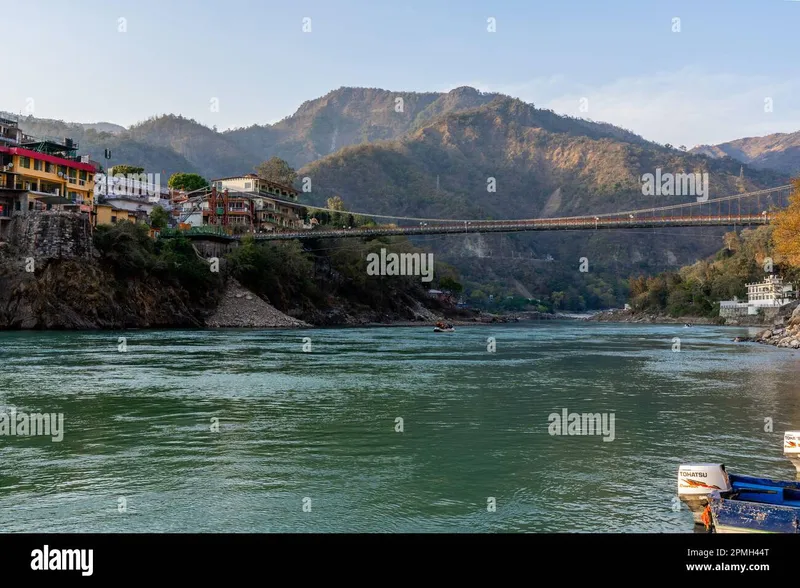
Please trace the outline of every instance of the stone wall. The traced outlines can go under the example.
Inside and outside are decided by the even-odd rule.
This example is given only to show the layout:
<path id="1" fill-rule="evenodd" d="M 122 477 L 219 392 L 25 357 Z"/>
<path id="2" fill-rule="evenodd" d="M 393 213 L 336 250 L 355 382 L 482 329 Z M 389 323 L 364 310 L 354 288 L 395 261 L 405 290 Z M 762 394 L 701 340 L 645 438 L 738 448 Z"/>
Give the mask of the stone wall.
<path id="1" fill-rule="evenodd" d="M 48 259 L 89 259 L 95 254 L 92 241 L 92 229 L 88 215 L 76 212 L 52 211 L 31 211 L 14 215 L 6 228 L 4 238 L 18 257 L 30 257 L 37 260 Z"/>

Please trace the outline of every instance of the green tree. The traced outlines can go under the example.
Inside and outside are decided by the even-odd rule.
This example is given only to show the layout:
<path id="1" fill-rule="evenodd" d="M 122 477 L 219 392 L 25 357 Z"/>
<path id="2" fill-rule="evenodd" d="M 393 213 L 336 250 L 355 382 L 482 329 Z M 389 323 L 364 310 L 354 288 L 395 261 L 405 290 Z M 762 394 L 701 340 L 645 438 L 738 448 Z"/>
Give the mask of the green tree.
<path id="1" fill-rule="evenodd" d="M 113 175 L 119 174 L 128 175 L 137 175 L 145 173 L 145 168 L 127 165 L 115 165 L 110 169 Z"/>
<path id="2" fill-rule="evenodd" d="M 283 159 L 277 157 L 273 157 L 255 167 L 255 172 L 260 178 L 280 184 L 292 187 L 297 176 L 296 171 Z"/>
<path id="3" fill-rule="evenodd" d="M 209 186 L 208 181 L 198 174 L 188 173 L 175 173 L 169 178 L 168 183 L 169 188 L 178 190 L 195 191 Z"/>
<path id="4" fill-rule="evenodd" d="M 327 199 L 326 203 L 326 207 L 331 210 L 341 211 L 345 211 L 344 203 L 340 196 L 337 195 Z M 330 213 L 330 223 L 336 226 L 341 226 L 345 222 L 344 215 L 339 212 Z"/>
<path id="5" fill-rule="evenodd" d="M 169 217 L 167 213 L 162 206 L 155 206 L 152 210 L 150 214 L 150 224 L 152 228 L 157 229 L 162 229 L 168 227 L 168 221 Z"/>
<path id="6" fill-rule="evenodd" d="M 444 291 L 449 291 L 457 294 L 463 292 L 463 286 L 452 278 L 448 276 L 441 279 L 439 283 L 440 288 Z"/>

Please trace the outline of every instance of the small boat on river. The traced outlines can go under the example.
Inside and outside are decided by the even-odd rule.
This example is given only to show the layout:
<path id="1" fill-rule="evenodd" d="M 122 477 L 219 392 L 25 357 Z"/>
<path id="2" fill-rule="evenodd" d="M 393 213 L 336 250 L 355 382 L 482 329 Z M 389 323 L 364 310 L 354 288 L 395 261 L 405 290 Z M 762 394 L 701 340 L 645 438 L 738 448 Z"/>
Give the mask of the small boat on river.
<path id="1" fill-rule="evenodd" d="M 727 473 L 724 464 L 705 463 L 681 465 L 678 472 L 678 496 L 693 513 L 695 523 L 704 525 L 709 532 L 724 533 L 785 533 L 800 534 L 800 481 L 788 481 Z M 785 432 L 784 441 L 784 453 L 800 471 L 800 432 Z"/>
<path id="2" fill-rule="evenodd" d="M 442 322 L 438 322 L 434 327 L 434 332 L 453 332 L 456 330 L 452 324 Z"/>

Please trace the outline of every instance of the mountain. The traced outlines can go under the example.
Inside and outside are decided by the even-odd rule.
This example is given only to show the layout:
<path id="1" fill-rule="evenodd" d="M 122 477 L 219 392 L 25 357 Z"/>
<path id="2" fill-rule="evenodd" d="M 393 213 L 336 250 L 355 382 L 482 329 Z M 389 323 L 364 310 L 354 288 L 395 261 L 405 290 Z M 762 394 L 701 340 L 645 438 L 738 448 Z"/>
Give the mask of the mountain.
<path id="1" fill-rule="evenodd" d="M 59 136 L 62 129 L 68 129 L 74 133 L 76 129 L 88 130 L 91 129 L 101 133 L 118 134 L 127 130 L 123 126 L 107 122 L 85 123 L 66 123 L 63 121 L 52 119 L 36 118 L 31 116 L 25 117 L 20 117 L 9 112 L 4 111 L 0 111 L 0 117 L 9 118 L 13 120 L 22 119 L 30 130 L 26 130 L 29 134 L 38 135 L 44 135 Z"/>
<path id="2" fill-rule="evenodd" d="M 308 204 L 323 205 L 329 196 L 340 195 L 349 211 L 420 218 L 477 219 L 523 218 L 581 215 L 637 209 L 694 201 L 694 196 L 643 196 L 641 177 L 648 173 L 709 173 L 711 198 L 788 183 L 788 175 L 763 166 L 744 164 L 744 178 L 738 178 L 742 164 L 718 147 L 688 153 L 652 142 L 614 125 L 562 116 L 509 97 L 462 87 L 446 93 L 409 93 L 367 88 L 341 88 L 302 105 L 293 115 L 275 124 L 218 132 L 190 119 L 173 115 L 155 117 L 114 134 L 68 123 L 27 118 L 20 124 L 27 133 L 74 137 L 99 162 L 104 148 L 113 149 L 112 162 L 140 165 L 167 175 L 179 171 L 200 173 L 209 179 L 251 171 L 259 163 L 277 154 L 299 169 L 300 178 L 311 178 L 312 191 L 301 196 Z M 613 305 L 625 299 L 627 278 L 633 273 L 653 273 L 691 263 L 717 250 L 724 229 L 675 229 L 636 231 L 584 231 L 567 233 L 471 234 L 466 226 L 464 236 L 416 238 L 415 242 L 461 270 L 469 293 L 479 300 L 487 294 L 558 298 L 560 305 L 573 309 Z M 588 259 L 590 271 L 579 271 L 579 259 Z"/>
<path id="3" fill-rule="evenodd" d="M 467 111 L 441 116 L 397 139 L 347 147 L 302 167 L 298 175 L 312 177 L 312 184 L 318 187 L 309 196 L 317 204 L 338 193 L 352 209 L 389 214 L 465 218 L 522 218 L 592 214 L 694 201 L 684 196 L 643 196 L 641 176 L 661 168 L 664 173 L 709 172 L 711 197 L 737 193 L 740 165 L 728 160 L 717 160 L 664 147 L 632 135 L 628 142 L 618 139 L 622 130 L 564 117 L 509 97 L 497 97 L 487 104 Z M 744 189 L 754 189 L 781 184 L 787 177 L 762 169 L 746 176 Z M 488 178 L 495 178 L 496 192 L 487 191 Z"/>
<path id="4" fill-rule="evenodd" d="M 201 168 L 195 166 L 172 148 L 154 145 L 150 143 L 137 140 L 123 127 L 109 123 L 93 123 L 89 124 L 73 123 L 49 119 L 41 119 L 29 116 L 19 118 L 19 126 L 25 133 L 40 138 L 52 138 L 60 141 L 67 137 L 77 141 L 80 155 L 88 155 L 94 160 L 107 167 L 116 164 L 127 164 L 145 167 L 148 172 L 165 174 L 164 184 L 170 174 L 181 171 L 198 173 Z M 104 159 L 105 149 L 112 149 L 112 159 L 108 161 Z M 99 129 L 109 129 L 115 132 L 107 132 Z"/>
<path id="5" fill-rule="evenodd" d="M 137 142 L 172 151 L 188 161 L 192 169 L 197 170 L 208 179 L 252 172 L 254 166 L 268 158 L 262 158 L 258 155 L 243 150 L 224 135 L 193 120 L 174 115 L 168 115 L 152 118 L 129 128 L 127 135 Z"/>
<path id="6" fill-rule="evenodd" d="M 581 215 L 637 209 L 696 201 L 692 196 L 643 196 L 641 176 L 659 169 L 666 173 L 709 173 L 710 198 L 787 183 L 788 178 L 776 172 L 748 168 L 742 184 L 737 180 L 741 164 L 729 159 L 718 160 L 657 145 L 612 126 L 563 117 L 508 97 L 497 97 L 481 107 L 437 117 L 394 140 L 347 147 L 302 167 L 298 175 L 311 178 L 313 191 L 303 196 L 317 206 L 333 195 L 339 195 L 351 211 L 423 218 L 479 219 L 524 218 Z M 589 290 L 597 303 L 615 304 L 623 281 L 634 271 L 650 273 L 690 263 L 718 249 L 722 231 L 715 229 L 666 229 L 662 231 L 612 231 L 502 235 L 471 235 L 415 240 L 460 269 L 467 279 L 477 284 L 494 283 L 498 294 L 513 290 L 542 296 L 563 289 L 578 307 L 588 305 Z M 579 274 L 579 258 L 588 258 L 592 275 Z M 495 192 L 487 189 L 494 182 Z"/>
<path id="7" fill-rule="evenodd" d="M 497 96 L 465 87 L 457 88 L 447 93 L 394 92 L 380 89 L 342 87 L 320 98 L 303 103 L 293 115 L 273 125 L 255 126 L 225 132 L 224 136 L 247 152 L 257 154 L 260 162 L 276 154 L 297 168 L 347 146 L 377 141 L 394 139 L 436 117 L 486 104 Z"/>
<path id="8" fill-rule="evenodd" d="M 765 136 L 744 138 L 716 145 L 703 145 L 695 147 L 691 152 L 715 158 L 730 157 L 738 161 L 749 164 L 756 169 L 769 169 L 793 176 L 800 173 L 800 131 L 792 133 L 778 133 Z"/>

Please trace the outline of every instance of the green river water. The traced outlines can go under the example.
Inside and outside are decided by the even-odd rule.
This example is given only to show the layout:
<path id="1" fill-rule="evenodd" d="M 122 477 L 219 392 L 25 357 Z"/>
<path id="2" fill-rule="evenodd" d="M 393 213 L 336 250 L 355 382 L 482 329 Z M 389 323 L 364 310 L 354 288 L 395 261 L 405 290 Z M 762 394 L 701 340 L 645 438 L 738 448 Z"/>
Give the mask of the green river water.
<path id="1" fill-rule="evenodd" d="M 794 468 L 782 455 L 782 431 L 800 428 L 800 352 L 730 341 L 749 329 L 542 321 L 509 325 L 462 327 L 449 334 L 434 334 L 429 327 L 289 331 L 231 330 L 92 332 L 0 332 L 0 411 L 64 413 L 64 440 L 17 435 L 0 436 L 0 531 L 24 532 L 692 532 L 691 514 L 674 504 L 678 464 L 689 461 L 721 461 L 733 472 L 794 479 Z M 602 435 L 550 435 L 549 414 L 562 412 L 614 414 L 614 440 L 605 442 Z M 766 418 L 773 419 L 774 432 L 764 431 Z M 496 351 L 488 351 L 487 338 L 495 338 Z M 119 337 L 127 337 L 126 351 L 120 351 Z M 304 337 L 310 337 L 310 351 L 304 351 Z"/>

